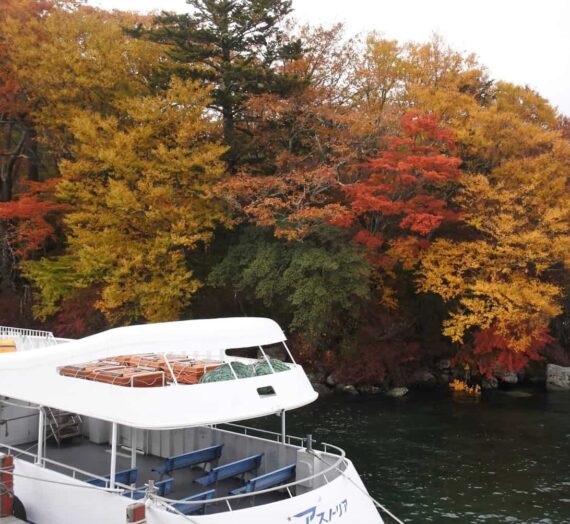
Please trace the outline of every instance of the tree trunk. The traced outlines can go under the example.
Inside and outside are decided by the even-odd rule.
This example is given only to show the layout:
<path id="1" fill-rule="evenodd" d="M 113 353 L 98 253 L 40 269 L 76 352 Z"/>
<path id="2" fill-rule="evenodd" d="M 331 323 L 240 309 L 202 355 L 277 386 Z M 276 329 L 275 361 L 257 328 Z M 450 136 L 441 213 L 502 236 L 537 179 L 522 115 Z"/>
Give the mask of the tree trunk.
<path id="1" fill-rule="evenodd" d="M 225 156 L 230 173 L 234 174 L 236 171 L 237 158 L 235 146 L 235 131 L 233 109 L 230 103 L 228 109 L 224 109 L 223 115 L 224 142 L 229 148 L 229 149 Z"/>
<path id="2" fill-rule="evenodd" d="M 12 148 L 14 124 L 10 122 L 5 132 L 5 142 L 6 146 L 4 151 L 0 152 L 0 202 L 7 202 L 12 200 L 13 192 L 13 186 L 20 161 L 23 156 L 25 145 L 28 139 L 28 131 L 25 129 L 21 131 L 21 134 L 16 145 Z"/>
<path id="3" fill-rule="evenodd" d="M 237 158 L 235 144 L 235 135 L 234 112 L 232 97 L 231 59 L 231 50 L 229 45 L 222 44 L 223 74 L 223 87 L 222 110 L 223 123 L 224 143 L 230 148 L 225 156 L 230 173 L 234 174 L 236 171 Z"/>
<path id="4" fill-rule="evenodd" d="M 28 173 L 27 178 L 31 181 L 39 181 L 39 162 L 38 147 L 36 139 L 37 138 L 37 134 L 34 128 L 30 125 L 28 129 L 28 134 L 26 146 L 26 149 L 28 153 Z"/>

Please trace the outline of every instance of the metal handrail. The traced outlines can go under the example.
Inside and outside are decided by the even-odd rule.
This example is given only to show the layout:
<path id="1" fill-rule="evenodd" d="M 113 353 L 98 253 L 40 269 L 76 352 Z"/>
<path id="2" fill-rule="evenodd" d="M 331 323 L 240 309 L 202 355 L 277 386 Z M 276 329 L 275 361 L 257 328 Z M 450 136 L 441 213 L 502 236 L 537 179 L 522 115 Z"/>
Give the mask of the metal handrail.
<path id="1" fill-rule="evenodd" d="M 68 470 L 72 472 L 72 478 L 75 479 L 78 473 L 87 477 L 90 479 L 94 479 L 101 480 L 106 482 L 110 479 L 100 476 L 75 467 L 71 466 L 43 457 L 42 459 L 42 463 L 46 463 Z M 12 446 L 0 442 L 0 449 L 4 448 L 14 452 L 20 455 L 25 455 L 31 457 L 37 461 L 37 454 Z"/>
<path id="2" fill-rule="evenodd" d="M 251 432 L 255 432 L 267 435 L 270 435 L 275 438 L 277 442 L 281 442 L 282 434 L 280 433 L 262 429 L 250 427 L 233 423 L 221 423 L 213 426 L 218 429 L 221 426 L 228 426 L 230 427 L 244 430 L 243 434 L 246 436 L 251 436 Z M 287 444 L 292 445 L 290 440 L 295 440 L 299 442 L 302 448 L 305 440 L 305 438 L 292 435 L 285 435 Z M 315 440 L 313 443 L 317 443 Z"/>
<path id="3" fill-rule="evenodd" d="M 319 472 L 289 483 L 258 491 L 204 500 L 191 501 L 197 504 L 211 504 L 219 502 L 225 502 L 231 512 L 232 511 L 231 502 L 237 500 L 273 492 L 285 489 L 291 498 L 293 497 L 290 488 L 322 477 L 328 485 L 329 481 L 326 475 L 333 470 L 341 471 L 340 466 L 346 462 L 346 454 L 344 450 L 337 446 L 323 442 L 319 443 L 323 448 L 323 452 L 336 458 L 336 460 L 325 469 Z M 80 474 L 91 479 L 97 479 L 103 481 L 106 486 L 110 479 L 46 458 L 42 458 L 42 463 L 46 463 L 72 472 L 72 478 L 77 480 L 77 474 Z M 26 455 L 37 460 L 37 454 L 14 447 L 6 444 L 0 443 L 0 449 L 4 448 L 12 451 L 16 453 Z M 184 503 L 184 499 L 176 500 L 156 495 L 150 497 L 164 503 L 168 508 L 174 504 Z M 270 431 L 233 424 L 225 424 L 242 429 L 253 431 L 257 431 L 261 433 L 280 435 Z M 141 490 L 138 488 L 121 484 L 115 484 L 125 492 L 133 493 Z M 107 491 L 118 492 L 106 487 L 93 486 L 94 488 Z M 303 440 L 300 437 L 290 436 L 288 437 Z M 218 431 L 231 432 L 219 428 Z M 335 454 L 331 453 L 330 449 L 336 452 Z"/>

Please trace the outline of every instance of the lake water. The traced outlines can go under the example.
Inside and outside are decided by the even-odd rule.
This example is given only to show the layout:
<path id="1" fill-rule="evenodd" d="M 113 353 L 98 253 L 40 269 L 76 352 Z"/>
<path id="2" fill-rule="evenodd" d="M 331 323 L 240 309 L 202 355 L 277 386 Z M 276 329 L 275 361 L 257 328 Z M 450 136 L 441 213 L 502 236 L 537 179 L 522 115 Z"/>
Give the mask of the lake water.
<path id="1" fill-rule="evenodd" d="M 549 394 L 532 390 L 532 396 L 521 398 L 513 397 L 521 392 L 497 392 L 485 395 L 480 402 L 459 402 L 442 393 L 413 392 L 401 399 L 334 396 L 321 399 L 312 405 L 287 414 L 287 430 L 289 434 L 303 435 L 311 430 L 315 439 L 338 445 L 346 450 L 348 457 L 354 462 L 370 493 L 406 523 L 524 523 L 561 524 L 570 523 L 570 394 Z M 274 421 L 268 420 L 262 425 L 278 431 L 279 422 L 274 416 Z"/>

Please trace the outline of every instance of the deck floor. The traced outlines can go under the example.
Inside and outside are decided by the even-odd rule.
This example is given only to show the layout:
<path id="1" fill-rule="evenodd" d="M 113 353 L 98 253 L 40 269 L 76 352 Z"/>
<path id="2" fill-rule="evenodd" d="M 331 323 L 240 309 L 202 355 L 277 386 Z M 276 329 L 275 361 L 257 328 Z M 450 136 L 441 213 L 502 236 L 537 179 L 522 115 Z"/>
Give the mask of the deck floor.
<path id="1" fill-rule="evenodd" d="M 59 446 L 51 442 L 47 442 L 45 457 L 69 466 L 100 476 L 109 475 L 111 454 L 109 445 L 95 444 L 84 438 L 77 437 L 72 440 L 66 442 Z M 226 496 L 230 490 L 243 486 L 243 481 L 236 479 L 226 479 L 206 488 L 192 481 L 205 474 L 203 469 L 195 467 L 177 470 L 171 474 L 174 479 L 173 492 L 166 498 L 175 499 L 181 499 L 211 489 L 216 489 L 215 499 Z M 137 454 L 137 460 L 138 478 L 137 485 L 141 487 L 151 479 L 156 481 L 160 480 L 160 475 L 151 469 L 160 467 L 163 463 L 164 459 L 154 456 Z M 265 504 L 288 498 L 288 493 L 279 491 L 275 491 L 271 493 L 247 497 L 231 502 L 232 510 Z M 130 450 L 118 449 L 116 471 L 130 469 L 131 460 Z M 225 502 L 207 504 L 206 514 L 228 511 L 228 506 Z M 66 474 L 70 474 L 69 470 L 47 463 L 47 468 Z M 22 449 L 29 447 L 24 445 Z"/>

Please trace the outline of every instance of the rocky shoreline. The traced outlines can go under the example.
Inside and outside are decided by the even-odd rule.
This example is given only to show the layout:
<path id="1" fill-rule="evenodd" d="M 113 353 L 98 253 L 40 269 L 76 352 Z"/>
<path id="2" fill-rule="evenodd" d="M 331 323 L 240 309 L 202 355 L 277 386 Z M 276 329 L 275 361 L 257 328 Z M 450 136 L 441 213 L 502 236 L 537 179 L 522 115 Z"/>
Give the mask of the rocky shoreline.
<path id="1" fill-rule="evenodd" d="M 538 368 L 517 373 L 497 371 L 490 377 L 482 376 L 466 367 L 452 366 L 451 360 L 445 359 L 438 362 L 433 369 L 419 369 L 413 372 L 406 381 L 401 384 L 354 384 L 345 382 L 333 372 L 330 373 L 321 368 L 306 373 L 315 390 L 322 396 L 337 394 L 356 396 L 363 395 L 383 395 L 395 398 L 403 397 L 411 390 L 441 389 L 448 388 L 450 383 L 455 380 L 460 380 L 473 385 L 479 385 L 482 390 L 507 389 L 513 389 L 519 387 L 537 387 L 551 392 L 562 391 L 570 391 L 570 367 L 565 367 L 552 364 L 547 364 Z"/>

